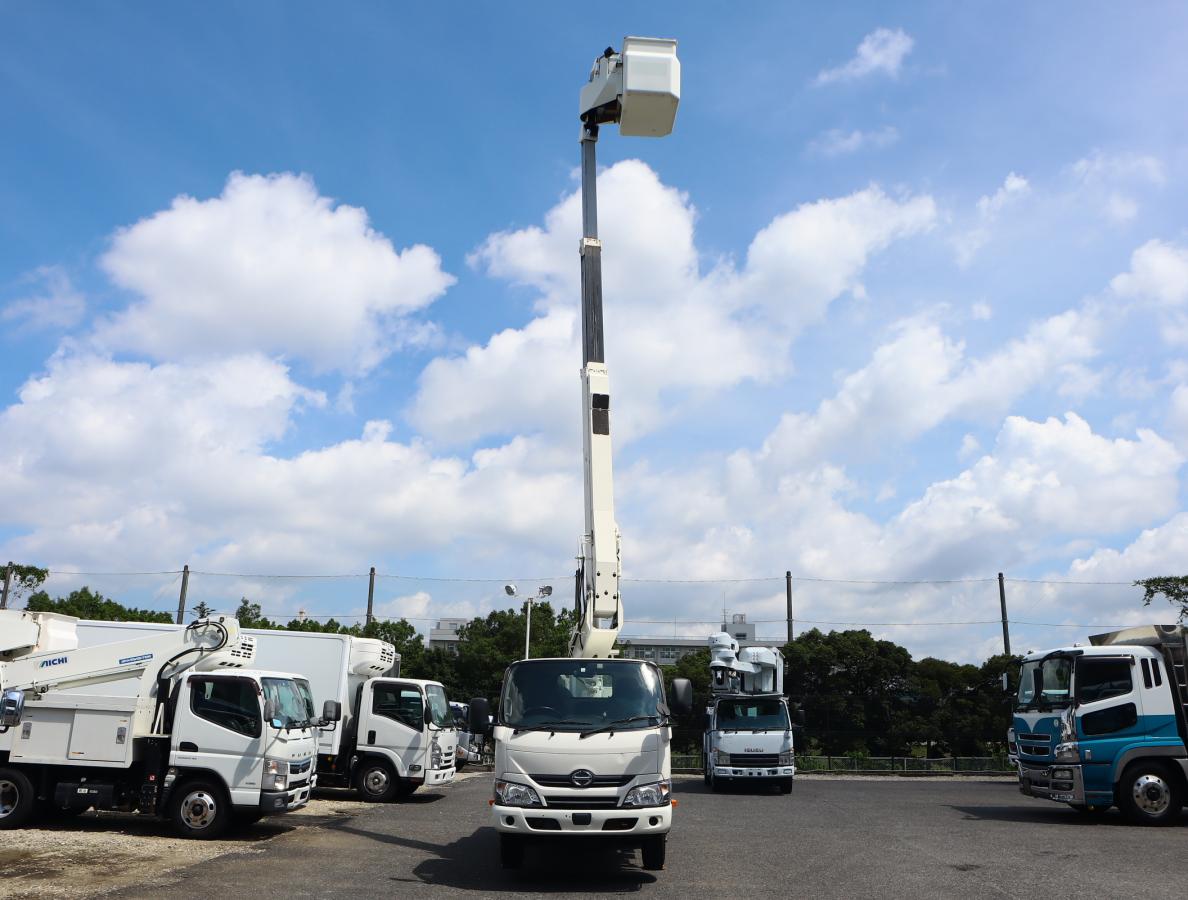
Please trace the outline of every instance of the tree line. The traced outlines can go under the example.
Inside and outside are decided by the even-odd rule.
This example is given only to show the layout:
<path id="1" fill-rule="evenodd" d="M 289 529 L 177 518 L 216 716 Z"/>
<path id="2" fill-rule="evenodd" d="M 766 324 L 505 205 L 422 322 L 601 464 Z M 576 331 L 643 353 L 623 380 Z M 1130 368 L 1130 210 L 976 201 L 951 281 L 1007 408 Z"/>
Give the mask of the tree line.
<path id="1" fill-rule="evenodd" d="M 907 649 L 891 641 L 875 639 L 866 629 L 824 632 L 813 628 L 782 647 L 787 664 L 785 690 L 792 703 L 805 712 L 805 727 L 800 744 L 805 753 L 831 755 L 907 756 L 918 752 L 928 756 L 984 756 L 1002 752 L 1021 658 L 997 654 L 979 665 L 961 664 L 930 657 L 915 661 Z M 522 656 L 526 613 L 513 609 L 497 610 L 461 626 L 456 651 L 426 646 L 416 628 L 404 618 L 353 625 L 298 617 L 282 623 L 263 616 L 260 605 L 242 597 L 234 614 L 243 627 L 341 633 L 381 639 L 392 644 L 400 655 L 402 676 L 440 681 L 452 699 L 465 701 L 480 696 L 496 702 L 506 665 Z M 64 613 L 86 619 L 173 622 L 171 614 L 125 606 L 85 587 L 55 599 L 39 588 L 46 571 L 23 566 L 20 583 L 29 610 Z M 555 610 L 547 600 L 533 605 L 531 626 L 532 656 L 566 656 L 575 615 L 570 609 Z M 663 670 L 670 689 L 673 677 L 688 677 L 694 685 L 695 709 L 704 709 L 709 697 L 709 648 L 691 653 Z M 1188 618 L 1188 576 L 1141 580 L 1146 605 L 1161 595 L 1179 607 L 1180 620 Z M 700 746 L 701 723 L 698 718 L 677 724 L 674 735 L 679 752 Z M 190 611 L 199 618 L 214 612 L 203 602 Z"/>

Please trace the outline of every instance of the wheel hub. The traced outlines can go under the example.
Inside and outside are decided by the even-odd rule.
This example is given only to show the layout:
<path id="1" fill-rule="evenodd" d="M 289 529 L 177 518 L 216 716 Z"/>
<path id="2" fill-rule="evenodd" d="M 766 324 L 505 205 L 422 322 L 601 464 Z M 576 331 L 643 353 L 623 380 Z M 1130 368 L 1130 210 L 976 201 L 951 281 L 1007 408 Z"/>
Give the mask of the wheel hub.
<path id="1" fill-rule="evenodd" d="M 8 780 L 4 780 L 0 782 L 0 819 L 4 818 L 11 814 L 16 808 L 19 798 L 19 790 L 14 782 Z"/>
<path id="2" fill-rule="evenodd" d="M 1158 775 L 1146 774 L 1137 779 L 1134 785 L 1133 794 L 1136 804 L 1140 810 L 1149 815 L 1155 816 L 1160 815 L 1167 811 L 1171 801 L 1171 790 L 1169 784 Z"/>
<path id="3" fill-rule="evenodd" d="M 389 783 L 389 777 L 386 771 L 378 767 L 367 772 L 364 779 L 364 783 L 368 792 L 374 794 L 380 794 L 387 790 Z"/>
<path id="4" fill-rule="evenodd" d="M 181 805 L 181 816 L 187 827 L 198 830 L 208 827 L 213 823 L 217 815 L 217 807 L 215 799 L 208 793 L 204 791 L 196 791 L 186 796 Z"/>

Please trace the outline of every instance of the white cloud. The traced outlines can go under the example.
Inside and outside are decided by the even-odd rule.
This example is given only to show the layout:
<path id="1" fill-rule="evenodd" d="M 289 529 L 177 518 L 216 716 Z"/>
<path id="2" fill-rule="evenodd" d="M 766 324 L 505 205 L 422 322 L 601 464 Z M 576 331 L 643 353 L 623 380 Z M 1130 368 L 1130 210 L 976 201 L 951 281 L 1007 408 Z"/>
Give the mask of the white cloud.
<path id="1" fill-rule="evenodd" d="M 1137 538 L 1120 551 L 1112 548 L 1101 548 L 1085 558 L 1075 560 L 1070 567 L 1070 577 L 1098 581 L 1126 581 L 1161 575 L 1183 574 L 1184 561 L 1188 556 L 1188 513 L 1180 512 L 1159 526 L 1143 530 Z"/>
<path id="2" fill-rule="evenodd" d="M 1158 240 L 1150 240 L 1132 252 L 1130 270 L 1115 277 L 1111 282 L 1111 287 L 1119 296 L 1153 302 L 1164 307 L 1179 307 L 1188 302 L 1188 248 Z"/>
<path id="3" fill-rule="evenodd" d="M 83 319 L 86 309 L 85 299 L 74 287 L 67 273 L 58 266 L 45 266 L 37 269 L 23 280 L 37 285 L 31 294 L 8 303 L 0 311 L 0 322 L 12 322 L 19 328 L 31 330 L 54 329 L 68 329 L 76 325 Z"/>
<path id="4" fill-rule="evenodd" d="M 899 138 L 898 130 L 891 126 L 886 126 L 880 129 L 872 131 L 853 130 L 848 132 L 837 129 L 832 129 L 821 134 L 808 145 L 809 153 L 828 158 L 851 154 L 865 148 L 880 149 L 894 144 Z"/>
<path id="5" fill-rule="evenodd" d="M 987 303 L 979 301 L 971 305 L 970 312 L 971 318 L 977 321 L 987 321 L 991 319 L 993 315 L 993 308 Z"/>
<path id="6" fill-rule="evenodd" d="M 105 349 L 141 351 L 156 359 L 199 358 L 254 351 L 300 359 L 322 371 L 366 372 L 400 344 L 425 340 L 425 326 L 406 317 L 426 307 L 453 282 L 433 250 L 421 244 L 399 251 L 370 225 L 365 211 L 321 197 L 311 179 L 292 175 L 252 176 L 234 173 L 219 197 L 203 200 L 181 195 L 167 209 L 118 232 L 101 263 L 115 283 L 136 295 L 132 305 L 96 327 L 96 341 Z"/>
<path id="7" fill-rule="evenodd" d="M 1163 163 L 1154 156 L 1130 152 L 1106 153 L 1098 149 L 1071 165 L 1070 171 L 1080 191 L 1104 212 L 1107 218 L 1119 224 L 1126 224 L 1137 217 L 1140 205 L 1131 192 L 1162 187 L 1167 183 Z"/>
<path id="8" fill-rule="evenodd" d="M 873 186 L 845 197 L 806 204 L 779 216 L 755 236 L 741 267 L 726 259 L 703 273 L 694 242 L 695 211 L 683 194 L 662 184 L 652 170 L 636 160 L 613 165 L 598 177 L 604 248 L 604 311 L 612 388 L 624 402 L 612 401 L 617 446 L 654 428 L 683 403 L 706 401 L 704 395 L 749 380 L 766 381 L 787 371 L 790 342 L 807 326 L 820 321 L 840 294 L 861 290 L 860 276 L 868 258 L 894 241 L 929 229 L 937 214 L 930 196 L 893 198 Z M 493 235 L 471 258 L 491 274 L 538 290 L 537 317 L 521 328 L 506 329 L 460 356 L 438 358 L 426 368 L 409 416 L 429 436 L 459 442 L 526 431 L 576 433 L 580 278 L 575 248 L 580 228 L 580 197 L 574 192 L 546 215 L 544 226 Z"/>
<path id="9" fill-rule="evenodd" d="M 1030 185 L 1027 179 L 1011 171 L 1006 177 L 1002 185 L 991 195 L 983 195 L 977 202 L 977 224 L 969 230 L 954 237 L 953 244 L 956 251 L 958 264 L 963 267 L 969 264 L 977 253 L 990 239 L 993 226 L 1001 213 L 1030 192 Z"/>
<path id="10" fill-rule="evenodd" d="M 857 49 L 855 56 L 843 65 L 819 72 L 814 83 L 819 86 L 837 82 L 853 81 L 874 74 L 883 74 L 897 78 L 904 60 L 914 47 L 914 39 L 901 29 L 879 28 L 864 37 Z"/>

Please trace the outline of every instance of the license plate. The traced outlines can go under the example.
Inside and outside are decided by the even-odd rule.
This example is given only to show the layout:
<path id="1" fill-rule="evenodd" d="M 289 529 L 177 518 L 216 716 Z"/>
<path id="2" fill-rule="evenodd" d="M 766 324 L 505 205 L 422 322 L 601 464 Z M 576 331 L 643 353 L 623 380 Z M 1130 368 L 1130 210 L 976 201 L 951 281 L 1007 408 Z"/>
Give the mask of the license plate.
<path id="1" fill-rule="evenodd" d="M 1051 793 L 1050 798 L 1055 801 L 1068 802 L 1073 801 L 1074 795 L 1070 793 Z"/>

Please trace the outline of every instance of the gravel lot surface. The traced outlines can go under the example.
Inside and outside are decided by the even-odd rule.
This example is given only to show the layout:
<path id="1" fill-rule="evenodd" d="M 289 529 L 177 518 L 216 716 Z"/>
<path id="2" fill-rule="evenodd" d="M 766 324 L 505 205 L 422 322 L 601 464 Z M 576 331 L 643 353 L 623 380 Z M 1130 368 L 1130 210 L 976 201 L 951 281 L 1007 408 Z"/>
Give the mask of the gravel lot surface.
<path id="1" fill-rule="evenodd" d="M 84 896 L 89 890 L 122 898 L 238 897 L 276 893 L 293 897 L 454 896 L 594 897 L 638 892 L 657 898 L 789 896 L 950 898 L 1014 897 L 1034 899 L 1128 896 L 1184 898 L 1182 867 L 1188 815 L 1177 828 L 1145 829 L 1125 825 L 1115 812 L 1101 818 L 1085 817 L 1064 806 L 1021 797 L 1012 781 L 1000 779 L 906 779 L 815 776 L 799 780 L 791 796 L 741 789 L 711 795 L 697 778 L 680 778 L 675 791 L 679 801 L 665 872 L 644 872 L 634 851 L 616 850 L 598 841 L 562 841 L 529 850 L 524 871 L 506 872 L 497 867 L 497 841 L 489 822 L 490 775 L 471 772 L 446 789 L 419 792 L 404 803 L 375 807 L 344 798 L 322 799 L 302 816 L 262 823 L 216 845 L 177 841 L 149 822 L 102 830 L 85 820 L 38 833 L 57 837 L 60 849 L 17 864 L 23 888 L 0 896 Z M 162 852 L 173 871 L 163 879 L 155 855 Z M 203 862 L 222 854 L 216 866 Z M 75 875 L 77 858 L 85 868 Z"/>
<path id="2" fill-rule="evenodd" d="M 224 840 L 196 841 L 174 837 L 169 823 L 127 814 L 87 812 L 65 821 L 45 822 L 43 827 L 0 832 L 0 899 L 33 898 L 76 898 L 94 896 L 119 888 L 152 882 L 171 872 L 229 854 L 254 855 L 264 854 L 273 840 L 308 826 L 334 821 L 358 812 L 363 805 L 344 792 L 341 797 L 326 793 L 299 811 L 229 831 Z"/>

